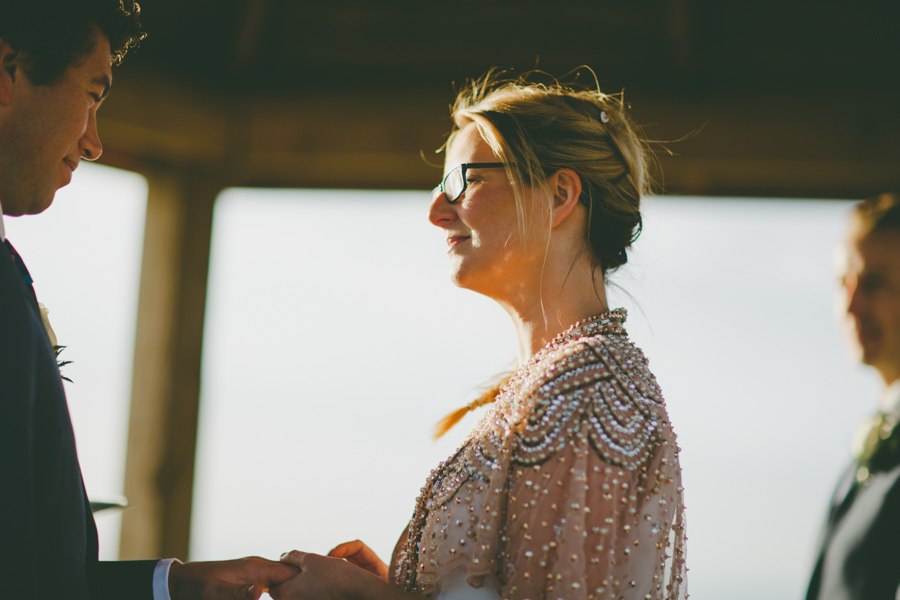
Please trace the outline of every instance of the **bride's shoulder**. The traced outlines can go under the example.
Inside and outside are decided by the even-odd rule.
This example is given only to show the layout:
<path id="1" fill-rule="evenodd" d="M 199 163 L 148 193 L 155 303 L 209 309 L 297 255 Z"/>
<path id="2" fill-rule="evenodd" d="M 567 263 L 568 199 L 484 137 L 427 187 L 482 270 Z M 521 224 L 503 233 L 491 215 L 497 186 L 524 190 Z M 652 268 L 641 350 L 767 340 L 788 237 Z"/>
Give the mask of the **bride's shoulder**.
<path id="1" fill-rule="evenodd" d="M 551 402 L 562 394 L 571 400 L 589 402 L 599 400 L 618 390 L 609 387 L 624 388 L 626 402 L 646 400 L 656 404 L 663 404 L 662 393 L 642 351 L 623 336 L 612 336 L 599 335 L 571 340 L 547 356 L 536 365 L 531 376 L 518 394 L 527 403 L 535 406 Z"/>
<path id="2" fill-rule="evenodd" d="M 669 427 L 662 393 L 643 353 L 623 335 L 597 335 L 571 340 L 543 359 L 518 394 L 519 417 L 513 429 L 517 438 L 516 453 L 519 462 L 532 463 L 541 462 L 562 449 L 576 436 L 589 438 L 591 444 L 605 461 L 634 469 L 644 463 L 663 430 Z"/>

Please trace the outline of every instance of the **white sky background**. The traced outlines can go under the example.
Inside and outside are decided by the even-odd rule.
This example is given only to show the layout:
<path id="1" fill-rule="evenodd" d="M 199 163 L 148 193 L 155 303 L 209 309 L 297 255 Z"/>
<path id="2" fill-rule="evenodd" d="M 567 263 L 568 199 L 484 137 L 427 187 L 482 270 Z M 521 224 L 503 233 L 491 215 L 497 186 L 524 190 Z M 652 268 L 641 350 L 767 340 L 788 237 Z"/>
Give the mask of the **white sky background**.
<path id="1" fill-rule="evenodd" d="M 323 552 L 346 539 L 363 538 L 385 559 L 411 514 L 416 495 L 429 472 L 455 448 L 473 422 L 472 415 L 439 443 L 429 441 L 432 423 L 473 397 L 476 388 L 515 358 L 514 333 L 505 313 L 489 300 L 450 285 L 442 232 L 426 221 L 428 193 L 229 190 L 217 205 L 210 279 L 192 549 L 192 559 L 230 558 L 254 553 L 273 558 L 291 548 Z M 647 353 L 662 386 L 681 445 L 688 512 L 690 587 L 694 599 L 802 598 L 811 565 L 814 544 L 836 476 L 850 458 L 847 450 L 856 421 L 874 407 L 878 386 L 873 374 L 849 362 L 833 321 L 832 250 L 841 233 L 848 203 L 662 198 L 647 202 L 645 229 L 628 266 L 613 278 L 639 302 L 644 314 L 623 294 L 613 292 L 613 305 L 628 306 L 631 336 Z M 88 490 L 93 497 L 121 494 L 146 184 L 140 176 L 85 164 L 44 216 L 6 220 L 8 235 L 26 260 L 71 365 L 65 371 L 76 383 L 66 385 Z M 118 517 L 100 515 L 101 555 L 114 558 L 118 544 Z"/>

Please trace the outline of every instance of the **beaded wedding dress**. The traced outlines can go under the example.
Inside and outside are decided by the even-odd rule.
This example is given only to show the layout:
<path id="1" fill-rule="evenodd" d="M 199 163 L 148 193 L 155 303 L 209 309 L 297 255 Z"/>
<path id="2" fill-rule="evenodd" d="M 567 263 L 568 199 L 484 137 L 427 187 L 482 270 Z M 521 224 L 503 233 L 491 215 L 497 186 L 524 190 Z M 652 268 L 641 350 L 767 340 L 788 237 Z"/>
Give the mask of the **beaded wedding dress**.
<path id="1" fill-rule="evenodd" d="M 415 512 L 394 553 L 390 571 L 395 583 L 408 591 L 444 599 L 452 598 L 529 600 L 584 599 L 680 599 L 686 597 L 684 524 L 679 452 L 659 388 L 642 352 L 628 341 L 624 327 L 625 311 L 620 309 L 572 326 L 537 354 L 512 377 L 462 446 L 430 475 L 416 504 Z"/>

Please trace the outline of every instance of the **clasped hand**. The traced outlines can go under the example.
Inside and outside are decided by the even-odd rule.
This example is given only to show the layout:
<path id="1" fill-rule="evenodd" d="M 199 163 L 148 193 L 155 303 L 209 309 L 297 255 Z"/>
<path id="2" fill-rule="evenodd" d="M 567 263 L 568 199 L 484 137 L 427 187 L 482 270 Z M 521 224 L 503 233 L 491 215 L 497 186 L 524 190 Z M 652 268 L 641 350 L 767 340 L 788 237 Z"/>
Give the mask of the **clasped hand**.
<path id="1" fill-rule="evenodd" d="M 240 559 L 224 561 L 176 563 L 171 565 L 168 581 L 171 600 L 258 600 L 263 593 L 296 575 L 299 571 L 296 567 L 288 564 L 271 561 L 258 557 L 249 557 Z"/>
<path id="2" fill-rule="evenodd" d="M 360 541 L 356 540 L 342 544 L 333 549 L 325 556 L 293 550 L 281 556 L 282 562 L 293 567 L 299 568 L 299 573 L 283 583 L 272 588 L 269 593 L 276 600 L 342 600 L 365 597 L 378 598 L 390 598 L 403 594 L 387 583 L 389 568 L 370 548 Z"/>

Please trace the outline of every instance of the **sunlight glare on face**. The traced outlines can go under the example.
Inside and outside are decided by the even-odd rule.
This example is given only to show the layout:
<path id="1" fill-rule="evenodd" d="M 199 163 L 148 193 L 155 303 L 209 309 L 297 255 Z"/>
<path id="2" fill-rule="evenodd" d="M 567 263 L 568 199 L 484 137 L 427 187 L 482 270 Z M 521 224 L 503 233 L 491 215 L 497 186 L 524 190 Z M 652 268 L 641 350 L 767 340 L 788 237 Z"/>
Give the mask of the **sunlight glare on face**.
<path id="1" fill-rule="evenodd" d="M 429 220 L 446 231 L 451 263 L 451 278 L 455 284 L 499 300 L 509 293 L 510 286 L 517 286 L 528 280 L 540 265 L 540 243 L 529 247 L 521 243 L 518 214 L 513 189 L 503 168 L 473 168 L 466 171 L 466 189 L 456 202 L 450 205 L 445 194 L 436 195 L 430 207 Z M 448 150 L 444 174 L 461 164 L 501 162 L 481 135 L 476 125 L 470 121 L 455 134 Z"/>

